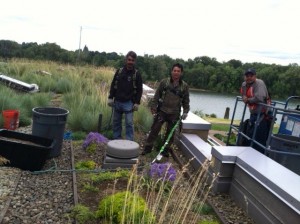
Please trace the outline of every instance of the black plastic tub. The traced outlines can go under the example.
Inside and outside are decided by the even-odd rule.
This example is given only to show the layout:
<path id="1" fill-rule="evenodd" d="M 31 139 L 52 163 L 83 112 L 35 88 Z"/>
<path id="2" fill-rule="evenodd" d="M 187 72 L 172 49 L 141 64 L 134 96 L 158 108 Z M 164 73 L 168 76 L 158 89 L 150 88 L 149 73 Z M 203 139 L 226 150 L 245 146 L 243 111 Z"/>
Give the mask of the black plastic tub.
<path id="1" fill-rule="evenodd" d="M 55 140 L 53 139 L 46 138 L 32 135 L 3 129 L 0 129 L 0 155 L 10 161 L 6 166 L 16 167 L 22 169 L 22 170 L 37 171 L 42 169 L 49 155 L 55 144 Z"/>

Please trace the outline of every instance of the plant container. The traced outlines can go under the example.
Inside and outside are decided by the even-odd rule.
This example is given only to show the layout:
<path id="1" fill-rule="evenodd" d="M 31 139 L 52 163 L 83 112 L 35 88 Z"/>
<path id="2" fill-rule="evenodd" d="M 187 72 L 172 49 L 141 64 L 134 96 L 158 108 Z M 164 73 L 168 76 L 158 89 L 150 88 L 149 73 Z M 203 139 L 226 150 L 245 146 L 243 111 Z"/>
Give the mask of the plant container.
<path id="1" fill-rule="evenodd" d="M 36 171 L 42 169 L 47 159 L 55 144 L 55 140 L 23 133 L 4 129 L 0 129 L 0 155 L 10 161 L 6 166 L 16 167 L 23 170 Z"/>

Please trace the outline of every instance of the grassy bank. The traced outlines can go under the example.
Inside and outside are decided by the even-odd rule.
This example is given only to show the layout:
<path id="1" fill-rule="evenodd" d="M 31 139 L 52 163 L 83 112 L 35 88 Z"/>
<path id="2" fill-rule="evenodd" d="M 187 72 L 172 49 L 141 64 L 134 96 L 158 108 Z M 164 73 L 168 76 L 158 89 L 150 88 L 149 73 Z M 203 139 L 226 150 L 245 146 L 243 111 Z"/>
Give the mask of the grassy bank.
<path id="1" fill-rule="evenodd" d="M 211 130 L 225 131 L 228 132 L 229 130 L 230 125 L 231 121 L 230 119 L 213 118 L 209 117 L 204 117 L 206 118 L 202 118 L 204 119 L 212 124 Z M 238 125 L 240 121 L 235 121 L 234 124 Z"/>

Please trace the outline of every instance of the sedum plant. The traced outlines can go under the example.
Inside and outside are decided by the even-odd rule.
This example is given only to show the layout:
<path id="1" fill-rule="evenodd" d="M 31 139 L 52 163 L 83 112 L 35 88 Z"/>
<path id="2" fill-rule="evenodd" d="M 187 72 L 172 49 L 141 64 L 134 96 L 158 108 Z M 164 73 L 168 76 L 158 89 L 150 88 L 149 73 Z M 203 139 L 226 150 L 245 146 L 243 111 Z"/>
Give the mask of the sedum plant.
<path id="1" fill-rule="evenodd" d="M 154 223 L 155 219 L 154 215 L 150 212 L 144 199 L 138 195 L 132 193 L 128 191 L 124 191 L 108 196 L 101 201 L 100 201 L 98 209 L 96 213 L 96 217 L 107 222 L 112 223 L 129 223 L 133 224 L 148 223 Z"/>
<path id="2" fill-rule="evenodd" d="M 71 212 L 71 216 L 75 218 L 75 219 L 79 224 L 83 224 L 89 221 L 94 220 L 95 220 L 95 216 L 93 212 L 87 207 L 83 205 L 79 204 L 75 206 L 74 207 Z"/>
<path id="3" fill-rule="evenodd" d="M 80 170 L 92 170 L 96 168 L 96 163 L 93 161 L 90 160 L 86 161 L 81 161 L 76 163 L 75 165 L 75 169 Z"/>

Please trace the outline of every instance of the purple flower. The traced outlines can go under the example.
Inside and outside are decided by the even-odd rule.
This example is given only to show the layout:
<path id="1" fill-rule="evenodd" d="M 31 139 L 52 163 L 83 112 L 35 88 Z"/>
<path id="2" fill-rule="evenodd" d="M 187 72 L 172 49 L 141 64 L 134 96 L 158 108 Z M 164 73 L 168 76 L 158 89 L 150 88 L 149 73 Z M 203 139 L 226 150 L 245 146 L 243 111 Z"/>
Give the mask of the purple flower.
<path id="1" fill-rule="evenodd" d="M 176 178 L 176 170 L 172 167 L 170 163 L 152 163 L 149 172 L 149 176 L 152 178 L 163 178 L 163 180 L 165 180 L 174 181 Z"/>
<path id="2" fill-rule="evenodd" d="M 102 135 L 96 132 L 90 132 L 87 136 L 83 143 L 83 148 L 85 149 L 92 143 L 97 143 L 95 144 L 104 143 L 108 142 L 108 139 Z"/>

